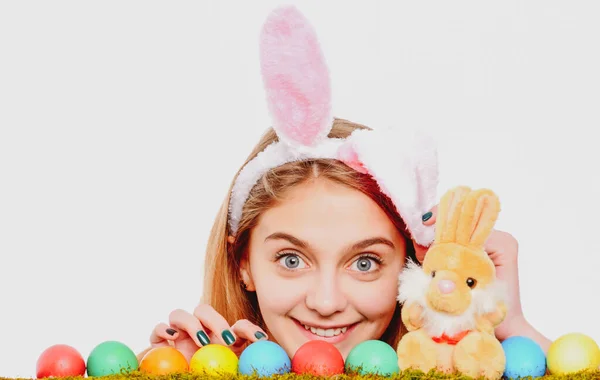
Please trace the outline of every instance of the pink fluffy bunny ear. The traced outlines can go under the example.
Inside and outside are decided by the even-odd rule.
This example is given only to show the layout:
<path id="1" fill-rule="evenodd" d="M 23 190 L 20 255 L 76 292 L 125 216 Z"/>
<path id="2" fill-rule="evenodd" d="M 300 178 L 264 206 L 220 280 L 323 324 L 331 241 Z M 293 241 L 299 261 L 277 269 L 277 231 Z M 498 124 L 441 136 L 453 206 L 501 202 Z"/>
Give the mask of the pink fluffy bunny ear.
<path id="1" fill-rule="evenodd" d="M 328 69 L 315 32 L 305 17 L 293 5 L 276 9 L 268 17 L 261 32 L 260 49 L 261 70 L 267 97 L 267 104 L 274 124 L 273 127 L 281 141 L 293 147 L 300 148 L 316 145 L 327 136 L 332 127 L 330 79 Z"/>
<path id="2" fill-rule="evenodd" d="M 407 227 L 414 241 L 423 246 L 429 246 L 433 241 L 435 234 L 435 225 L 427 226 L 423 224 L 422 216 L 435 205 L 438 182 L 438 171 L 437 150 L 435 142 L 429 135 L 407 128 L 392 130 L 355 130 L 339 151 L 338 158 L 356 170 L 370 174 L 377 182 L 381 191 L 391 199 Z"/>

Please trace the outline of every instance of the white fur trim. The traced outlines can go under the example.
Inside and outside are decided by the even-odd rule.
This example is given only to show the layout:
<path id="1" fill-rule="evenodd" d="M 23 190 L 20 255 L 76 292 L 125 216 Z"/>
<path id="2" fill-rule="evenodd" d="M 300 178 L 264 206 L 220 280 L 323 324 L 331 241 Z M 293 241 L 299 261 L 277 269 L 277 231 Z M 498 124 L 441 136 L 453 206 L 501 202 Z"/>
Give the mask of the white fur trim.
<path id="1" fill-rule="evenodd" d="M 316 146 L 291 146 L 282 141 L 273 143 L 260 153 L 241 170 L 233 186 L 229 208 L 229 222 L 231 233 L 236 235 L 244 204 L 252 188 L 267 171 L 289 162 L 320 158 L 339 159 L 340 149 L 348 143 L 364 167 L 377 182 L 381 191 L 391 199 L 413 238 L 420 245 L 429 247 L 435 236 L 434 226 L 424 226 L 421 216 L 435 206 L 438 177 L 436 147 L 433 141 L 426 136 L 413 131 L 385 129 L 379 130 L 357 129 L 346 139 L 324 139 Z"/>
<path id="2" fill-rule="evenodd" d="M 399 276 L 399 290 L 397 299 L 401 304 L 412 303 L 416 303 L 426 308 L 426 301 L 425 296 L 431 281 L 431 277 L 425 273 L 421 267 L 411 259 L 407 259 L 406 265 L 403 269 Z"/>
<path id="3" fill-rule="evenodd" d="M 336 159 L 338 151 L 344 140 L 328 138 L 319 143 L 319 145 L 311 147 L 305 146 L 299 146 L 293 147 L 282 141 L 275 142 L 268 146 L 246 165 L 240 172 L 234 183 L 232 190 L 229 208 L 229 221 L 231 233 L 236 235 L 244 204 L 247 200 L 251 190 L 258 181 L 265 173 L 274 168 L 290 162 L 310 159 L 323 158 Z"/>

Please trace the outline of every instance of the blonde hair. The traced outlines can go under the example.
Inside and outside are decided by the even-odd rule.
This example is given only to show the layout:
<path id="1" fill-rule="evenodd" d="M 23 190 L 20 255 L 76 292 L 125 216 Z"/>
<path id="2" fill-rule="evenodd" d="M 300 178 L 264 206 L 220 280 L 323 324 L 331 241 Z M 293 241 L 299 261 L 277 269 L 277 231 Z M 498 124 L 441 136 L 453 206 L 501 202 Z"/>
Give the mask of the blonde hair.
<path id="1" fill-rule="evenodd" d="M 398 229 L 407 239 L 407 256 L 414 256 L 413 245 L 406 233 L 406 228 L 389 198 L 381 193 L 377 184 L 369 175 L 357 172 L 339 161 L 325 159 L 289 163 L 271 170 L 254 186 L 247 201 L 244 206 L 236 238 L 233 245 L 228 243 L 229 230 L 228 223 L 228 211 L 230 190 L 222 204 L 211 231 L 208 241 L 205 262 L 205 270 L 202 302 L 209 304 L 230 323 L 244 318 L 268 331 L 261 316 L 255 293 L 246 291 L 242 286 L 240 275 L 240 261 L 246 249 L 250 232 L 257 222 L 259 216 L 282 198 L 287 190 L 312 178 L 321 177 L 348 186 L 364 193 L 373 199 L 387 214 Z M 387 330 L 380 339 L 395 347 L 402 334 L 406 331 L 400 319 L 400 306 L 397 306 L 394 316 Z M 340 119 L 335 119 L 329 137 L 336 138 L 346 138 L 356 129 L 370 129 L 365 126 Z M 273 129 L 269 129 L 262 137 L 247 159 L 246 163 L 273 142 L 279 141 Z"/>

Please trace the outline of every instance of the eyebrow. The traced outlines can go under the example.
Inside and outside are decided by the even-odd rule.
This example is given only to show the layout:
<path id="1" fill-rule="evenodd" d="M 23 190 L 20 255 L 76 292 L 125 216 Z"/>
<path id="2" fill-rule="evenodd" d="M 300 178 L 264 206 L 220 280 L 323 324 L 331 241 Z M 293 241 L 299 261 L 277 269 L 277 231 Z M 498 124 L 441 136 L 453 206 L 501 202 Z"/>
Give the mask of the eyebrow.
<path id="1" fill-rule="evenodd" d="M 265 238 L 265 241 L 270 240 L 285 240 L 298 247 L 303 249 L 307 249 L 310 245 L 306 242 L 291 235 L 283 232 L 275 232 Z M 386 245 L 392 248 L 395 248 L 395 246 L 391 240 L 381 237 L 375 237 L 373 238 L 369 238 L 356 243 L 351 247 L 351 250 L 361 250 L 369 247 L 373 245 L 381 244 Z"/>

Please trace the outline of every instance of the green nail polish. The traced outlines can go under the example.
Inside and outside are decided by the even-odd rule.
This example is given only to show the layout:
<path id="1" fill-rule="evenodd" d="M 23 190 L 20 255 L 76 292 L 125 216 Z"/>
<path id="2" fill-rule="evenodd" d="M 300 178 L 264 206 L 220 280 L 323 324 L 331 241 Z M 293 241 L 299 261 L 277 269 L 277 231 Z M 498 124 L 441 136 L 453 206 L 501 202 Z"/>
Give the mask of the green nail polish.
<path id="1" fill-rule="evenodd" d="M 200 330 L 197 333 L 197 337 L 203 346 L 210 344 L 210 341 L 208 337 L 204 331 Z"/>
<path id="2" fill-rule="evenodd" d="M 232 333 L 228 330 L 224 330 L 221 335 L 226 344 L 229 345 L 233 344 L 235 341 L 235 339 Z"/>
<path id="3" fill-rule="evenodd" d="M 428 221 L 433 215 L 434 214 L 430 211 L 426 213 L 422 216 L 422 218 L 423 222 Z"/>
<path id="4" fill-rule="evenodd" d="M 254 334 L 257 339 L 261 339 L 265 337 L 266 337 L 266 335 L 260 331 L 258 331 Z"/>

